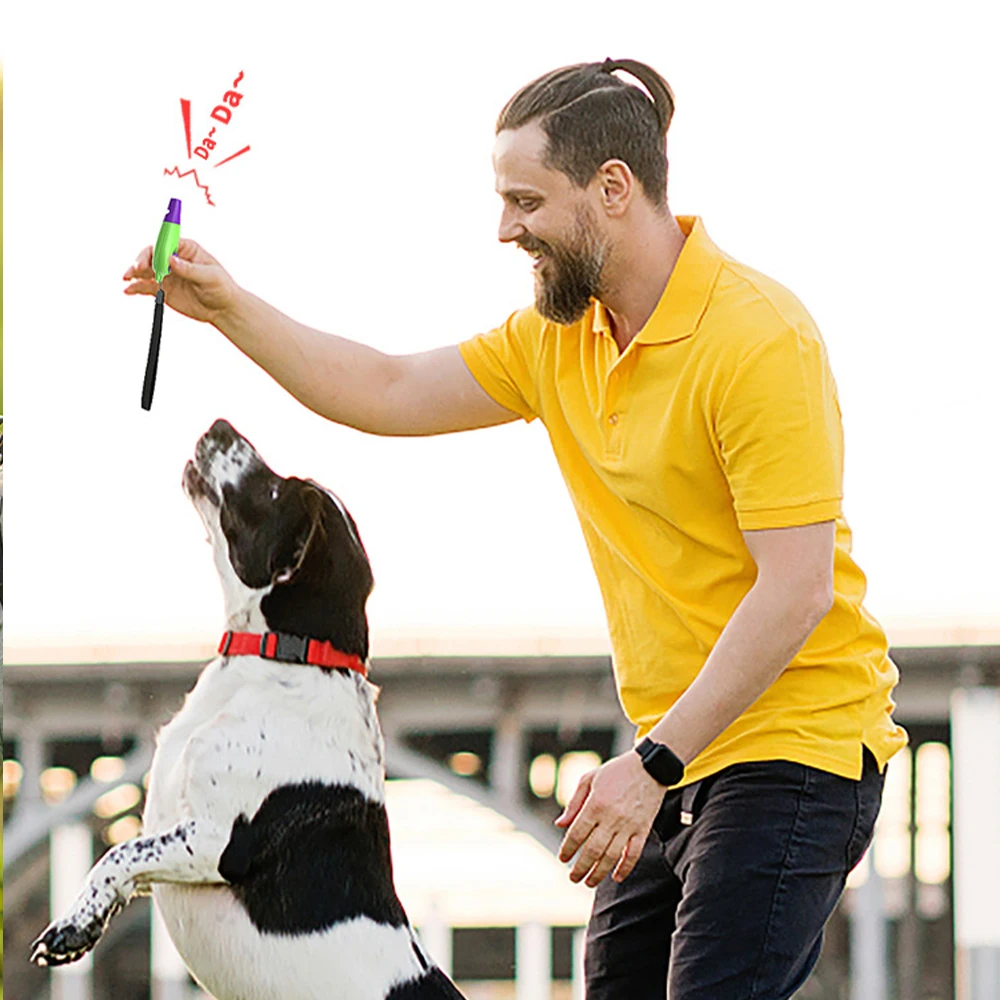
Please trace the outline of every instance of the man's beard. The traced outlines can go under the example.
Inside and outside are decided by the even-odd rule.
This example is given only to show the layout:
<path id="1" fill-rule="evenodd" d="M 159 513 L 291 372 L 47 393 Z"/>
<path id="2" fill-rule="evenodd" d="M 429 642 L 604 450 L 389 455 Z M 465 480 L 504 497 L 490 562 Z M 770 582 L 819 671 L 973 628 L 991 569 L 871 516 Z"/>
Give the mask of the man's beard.
<path id="1" fill-rule="evenodd" d="M 547 243 L 529 235 L 518 241 L 525 249 L 542 252 L 547 259 L 535 270 L 535 304 L 538 311 L 544 318 L 565 325 L 573 324 L 581 318 L 589 307 L 591 299 L 600 297 L 602 273 L 608 250 L 608 243 L 598 231 L 592 213 L 585 207 L 577 210 L 574 228 L 565 241 L 557 244 Z"/>

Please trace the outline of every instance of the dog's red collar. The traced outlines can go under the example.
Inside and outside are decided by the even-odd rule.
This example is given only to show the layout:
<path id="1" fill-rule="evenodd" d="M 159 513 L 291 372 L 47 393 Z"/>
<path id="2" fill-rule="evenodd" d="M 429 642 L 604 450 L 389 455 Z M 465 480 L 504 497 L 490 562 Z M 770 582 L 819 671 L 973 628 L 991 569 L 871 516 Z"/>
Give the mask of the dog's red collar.
<path id="1" fill-rule="evenodd" d="M 344 668 L 354 670 L 367 678 L 367 666 L 359 656 L 338 651 L 328 640 L 320 640 L 279 632 L 268 632 L 261 634 L 228 631 L 223 634 L 218 650 L 222 656 L 245 655 L 255 655 L 267 659 L 293 663 L 314 665 L 329 669 Z"/>

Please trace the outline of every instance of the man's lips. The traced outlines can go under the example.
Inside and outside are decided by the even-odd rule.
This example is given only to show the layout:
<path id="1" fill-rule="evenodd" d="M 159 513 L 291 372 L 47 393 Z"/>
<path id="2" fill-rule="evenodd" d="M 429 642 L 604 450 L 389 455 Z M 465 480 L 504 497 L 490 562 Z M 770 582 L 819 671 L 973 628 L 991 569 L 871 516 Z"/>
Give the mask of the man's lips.
<path id="1" fill-rule="evenodd" d="M 541 265 L 548 257 L 546 251 L 547 247 L 534 245 L 527 245 L 519 243 L 518 245 L 534 259 L 533 269 L 538 270 Z"/>

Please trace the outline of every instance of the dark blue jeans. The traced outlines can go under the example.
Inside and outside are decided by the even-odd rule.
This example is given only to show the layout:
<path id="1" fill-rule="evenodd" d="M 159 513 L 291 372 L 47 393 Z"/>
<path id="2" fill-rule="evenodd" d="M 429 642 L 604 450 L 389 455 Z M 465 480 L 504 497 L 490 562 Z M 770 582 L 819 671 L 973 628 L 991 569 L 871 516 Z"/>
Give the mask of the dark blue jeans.
<path id="1" fill-rule="evenodd" d="M 606 877 L 597 889 L 586 944 L 586 1000 L 785 1000 L 803 985 L 819 956 L 825 924 L 843 890 L 847 876 L 871 841 L 884 783 L 873 754 L 865 748 L 862 779 L 855 782 L 812 767 L 779 760 L 733 765 L 688 787 L 667 793 L 639 862 L 621 885 Z"/>

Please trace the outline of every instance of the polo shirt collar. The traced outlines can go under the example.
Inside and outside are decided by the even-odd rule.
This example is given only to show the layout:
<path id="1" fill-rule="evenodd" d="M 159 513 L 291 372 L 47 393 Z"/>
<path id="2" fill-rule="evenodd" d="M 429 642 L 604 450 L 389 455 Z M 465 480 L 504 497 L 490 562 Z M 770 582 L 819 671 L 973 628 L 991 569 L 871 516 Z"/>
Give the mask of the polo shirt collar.
<path id="1" fill-rule="evenodd" d="M 705 310 L 717 277 L 724 255 L 708 236 L 700 217 L 679 216 L 675 219 L 687 238 L 655 311 L 634 340 L 642 344 L 667 343 L 683 339 L 693 334 Z M 595 333 L 610 333 L 610 323 L 606 307 L 597 301 L 592 325 Z"/>

